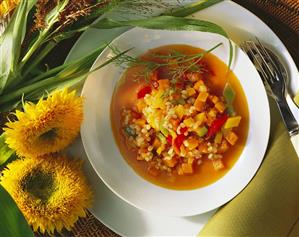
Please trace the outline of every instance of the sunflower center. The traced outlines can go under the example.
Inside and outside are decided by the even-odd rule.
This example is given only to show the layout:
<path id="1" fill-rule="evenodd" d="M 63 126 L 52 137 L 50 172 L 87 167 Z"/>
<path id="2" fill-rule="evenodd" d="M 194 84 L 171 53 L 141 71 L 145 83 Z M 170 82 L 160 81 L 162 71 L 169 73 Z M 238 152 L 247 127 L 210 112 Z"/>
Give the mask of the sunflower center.
<path id="1" fill-rule="evenodd" d="M 40 135 L 40 138 L 43 140 L 51 141 L 55 139 L 57 135 L 57 129 L 55 128 L 53 128 Z"/>
<path id="2" fill-rule="evenodd" d="M 43 202 L 45 202 L 50 198 L 52 194 L 55 190 L 54 179 L 53 174 L 44 172 L 38 169 L 35 169 L 24 177 L 22 184 L 22 189 L 27 192 L 34 196 L 35 198 L 39 199 Z"/>

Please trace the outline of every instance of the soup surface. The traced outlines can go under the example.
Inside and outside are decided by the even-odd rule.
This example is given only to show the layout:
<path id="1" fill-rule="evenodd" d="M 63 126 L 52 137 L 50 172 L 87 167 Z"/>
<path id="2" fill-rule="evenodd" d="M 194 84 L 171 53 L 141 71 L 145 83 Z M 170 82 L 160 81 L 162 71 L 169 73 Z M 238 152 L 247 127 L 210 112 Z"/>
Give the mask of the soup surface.
<path id="1" fill-rule="evenodd" d="M 127 68 L 125 72 L 115 88 L 111 104 L 111 123 L 114 137 L 122 155 L 127 162 L 140 176 L 157 185 L 170 189 L 185 190 L 199 188 L 210 184 L 216 181 L 226 174 L 234 165 L 241 153 L 245 145 L 248 131 L 249 115 L 246 97 L 240 84 L 233 72 L 229 71 L 225 63 L 211 53 L 206 53 L 201 49 L 186 45 L 168 45 L 150 50 L 138 58 L 139 62 Z"/>

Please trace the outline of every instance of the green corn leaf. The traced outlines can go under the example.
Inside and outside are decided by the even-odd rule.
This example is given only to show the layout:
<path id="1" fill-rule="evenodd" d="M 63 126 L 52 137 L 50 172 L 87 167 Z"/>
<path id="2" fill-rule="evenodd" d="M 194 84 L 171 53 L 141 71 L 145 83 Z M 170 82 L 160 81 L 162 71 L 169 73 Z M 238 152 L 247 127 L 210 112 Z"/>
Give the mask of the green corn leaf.
<path id="1" fill-rule="evenodd" d="M 5 142 L 5 133 L 2 133 L 0 137 L 0 167 L 10 159 L 8 158 L 11 158 L 15 152 L 13 151 L 15 150 L 10 149 L 6 143 Z"/>
<path id="2" fill-rule="evenodd" d="M 91 71 L 90 72 L 90 68 L 99 54 L 107 45 L 103 45 L 89 55 L 70 64 L 66 67 L 62 67 L 61 71 L 51 77 L 45 78 L 28 85 L 19 88 L 1 96 L 0 97 L 0 111 L 5 111 L 9 110 L 20 104 L 18 103 L 23 97 L 27 100 L 33 101 L 47 93 L 57 88 L 63 87 L 65 86 L 70 87 L 78 85 L 83 82 L 86 77 L 91 73 L 107 65 L 119 57 L 128 52 L 128 50 L 126 50 L 113 57 Z"/>
<path id="3" fill-rule="evenodd" d="M 0 221 L 1 225 L 0 232 L 0 236 L 7 237 L 34 237 L 33 233 L 31 229 L 27 223 L 23 215 L 18 208 L 16 204 L 11 197 L 4 188 L 0 184 Z"/>
<path id="4" fill-rule="evenodd" d="M 21 45 L 25 36 L 27 19 L 28 14 L 31 9 L 36 2 L 36 0 L 28 0 L 24 1 L 20 1 L 20 3 L 16 9 L 11 20 L 8 25 L 4 32 L 0 38 L 0 95 L 6 87 L 6 84 L 10 82 L 13 78 L 17 76 L 18 72 L 18 66 L 19 58 L 21 50 Z"/>
<path id="5" fill-rule="evenodd" d="M 232 62 L 233 54 L 233 47 L 231 42 L 229 39 L 228 35 L 222 27 L 214 23 L 207 21 L 195 19 L 191 19 L 178 17 L 168 16 L 160 16 L 144 19 L 132 20 L 122 21 L 114 20 L 107 18 L 103 19 L 90 26 L 90 27 L 101 29 L 109 29 L 121 27 L 126 26 L 140 27 L 148 29 L 170 30 L 177 31 L 181 30 L 190 31 L 198 31 L 214 33 L 221 35 L 225 37 L 229 40 L 229 46 L 230 48 L 228 64 L 229 68 L 230 68 Z"/>
<path id="6" fill-rule="evenodd" d="M 223 1 L 225 0 L 202 0 L 194 3 L 188 4 L 180 8 L 177 8 L 168 12 L 166 12 L 162 15 L 169 15 L 179 17 L 185 17 L 192 14 L 202 10 L 218 3 Z"/>

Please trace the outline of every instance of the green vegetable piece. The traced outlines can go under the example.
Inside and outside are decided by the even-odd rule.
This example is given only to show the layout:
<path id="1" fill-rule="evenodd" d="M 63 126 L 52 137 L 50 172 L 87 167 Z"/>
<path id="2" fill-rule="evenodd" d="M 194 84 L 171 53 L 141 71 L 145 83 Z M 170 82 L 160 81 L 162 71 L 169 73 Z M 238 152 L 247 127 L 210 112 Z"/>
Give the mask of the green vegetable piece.
<path id="1" fill-rule="evenodd" d="M 163 144 L 166 144 L 167 143 L 166 139 L 162 133 L 157 133 L 157 137 L 160 139 Z"/>
<path id="2" fill-rule="evenodd" d="M 223 95 L 225 99 L 227 107 L 227 111 L 230 116 L 235 116 L 235 113 L 236 115 L 233 105 L 233 101 L 234 103 L 236 93 L 235 92 L 229 83 L 226 83 L 226 84 L 223 91 Z"/>
<path id="3" fill-rule="evenodd" d="M 131 126 L 126 126 L 124 129 L 126 133 L 128 136 L 132 136 L 135 137 L 136 135 L 136 134 L 135 130 L 130 127 Z"/>
<path id="4" fill-rule="evenodd" d="M 235 98 L 235 94 L 236 94 L 235 92 L 229 83 L 226 83 L 223 93 L 223 95 L 227 104 L 232 104 Z"/>
<path id="5" fill-rule="evenodd" d="M 162 125 L 165 123 L 165 119 L 162 119 L 160 122 L 159 129 L 164 136 L 166 137 L 169 135 L 169 131 Z"/>
<path id="6" fill-rule="evenodd" d="M 205 136 L 208 131 L 208 129 L 204 126 L 199 128 L 196 130 L 197 135 L 200 137 L 201 137 Z"/>

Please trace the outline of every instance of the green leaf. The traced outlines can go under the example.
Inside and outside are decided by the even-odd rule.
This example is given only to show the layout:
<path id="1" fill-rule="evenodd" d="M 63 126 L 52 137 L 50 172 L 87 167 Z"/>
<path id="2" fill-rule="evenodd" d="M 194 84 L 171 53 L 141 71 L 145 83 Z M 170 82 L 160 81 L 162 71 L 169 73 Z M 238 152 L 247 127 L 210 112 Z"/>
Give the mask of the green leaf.
<path id="1" fill-rule="evenodd" d="M 11 197 L 4 188 L 0 184 L 0 221 L 1 225 L 0 232 L 0 236 L 7 237 L 34 237 L 33 233 L 31 229 L 27 223 L 24 217 Z"/>
<path id="2" fill-rule="evenodd" d="M 2 93 L 7 83 L 9 83 L 18 73 L 18 66 L 19 58 L 21 50 L 21 45 L 25 36 L 27 19 L 28 14 L 31 9 L 36 2 L 36 0 L 28 0 L 26 1 L 20 1 L 19 5 L 16 9 L 11 20 L 8 25 L 4 32 L 0 38 L 0 94 Z"/>
<path id="3" fill-rule="evenodd" d="M 159 16 L 150 18 L 137 20 L 119 21 L 114 20 L 107 18 L 102 19 L 102 20 L 92 25 L 93 28 L 104 29 L 108 29 L 126 26 L 132 26 L 145 28 L 150 29 L 171 30 L 178 31 L 176 30 L 196 31 L 200 31 L 207 32 L 216 33 L 228 38 L 227 33 L 219 26 L 212 22 L 194 19 L 190 19 L 177 17 L 167 16 Z"/>
<path id="4" fill-rule="evenodd" d="M 6 143 L 5 142 L 5 133 L 2 133 L 0 137 L 0 166 L 2 165 L 6 162 L 7 162 L 10 157 L 15 153 L 14 150 L 10 149 Z"/>
<path id="5" fill-rule="evenodd" d="M 60 67 L 63 69 L 59 72 L 57 74 L 50 77 L 41 79 L 31 84 L 19 88 L 1 96 L 0 97 L 0 111 L 12 110 L 11 106 L 18 105 L 17 101 L 20 101 L 23 96 L 27 100 L 33 101 L 43 96 L 45 92 L 50 92 L 57 88 L 66 87 L 64 86 L 70 87 L 75 86 L 83 82 L 86 77 L 91 73 L 105 66 L 124 54 L 130 50 L 126 50 L 111 58 L 96 68 L 90 71 L 90 68 L 99 54 L 106 46 L 106 45 L 101 46 L 91 54 L 83 58 L 71 63 L 65 67 Z"/>
<path id="6" fill-rule="evenodd" d="M 179 17 L 185 17 L 192 14 L 202 10 L 218 3 L 224 1 L 222 0 L 202 0 L 191 4 L 189 4 L 180 8 L 175 9 L 169 12 L 164 13 L 163 15 L 169 15 Z"/>
<path id="7" fill-rule="evenodd" d="M 233 53 L 233 49 L 231 41 L 229 39 L 228 35 L 221 26 L 211 22 L 202 20 L 177 17 L 169 16 L 160 16 L 144 19 L 132 20 L 122 21 L 114 20 L 107 18 L 103 19 L 90 26 L 90 27 L 101 29 L 109 29 L 121 27 L 126 26 L 140 27 L 148 29 L 170 30 L 177 31 L 181 30 L 190 31 L 198 31 L 214 33 L 221 35 L 225 37 L 229 40 L 230 49 L 228 66 L 230 68 L 232 61 Z"/>

